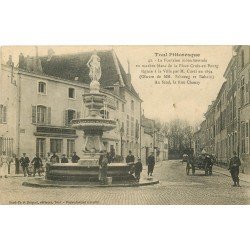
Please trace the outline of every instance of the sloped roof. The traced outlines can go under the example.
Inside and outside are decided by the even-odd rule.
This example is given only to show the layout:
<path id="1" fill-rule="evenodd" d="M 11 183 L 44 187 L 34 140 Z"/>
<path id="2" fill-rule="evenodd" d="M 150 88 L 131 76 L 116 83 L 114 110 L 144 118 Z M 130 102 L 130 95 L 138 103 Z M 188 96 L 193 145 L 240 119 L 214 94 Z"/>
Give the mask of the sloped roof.
<path id="1" fill-rule="evenodd" d="M 89 51 L 75 54 L 53 55 L 49 61 L 47 56 L 45 57 L 40 57 L 43 73 L 47 75 L 58 77 L 69 80 L 75 80 L 75 77 L 78 77 L 78 81 L 89 84 L 91 80 L 89 76 L 89 69 L 87 63 L 91 56 L 93 52 Z M 133 86 L 129 84 L 126 73 L 119 60 L 113 50 L 108 50 L 104 51 L 97 51 L 97 55 L 100 57 L 101 63 L 102 74 L 100 80 L 101 85 L 103 88 L 111 86 L 118 82 L 122 87 L 124 82 L 125 87 L 135 95 L 139 97 Z M 121 75 L 122 79 L 119 78 L 119 70 Z"/>
<path id="2" fill-rule="evenodd" d="M 147 118 L 144 116 L 142 116 L 141 119 L 141 124 L 144 128 L 144 132 L 149 134 L 153 134 L 154 128 L 154 120 Z"/>

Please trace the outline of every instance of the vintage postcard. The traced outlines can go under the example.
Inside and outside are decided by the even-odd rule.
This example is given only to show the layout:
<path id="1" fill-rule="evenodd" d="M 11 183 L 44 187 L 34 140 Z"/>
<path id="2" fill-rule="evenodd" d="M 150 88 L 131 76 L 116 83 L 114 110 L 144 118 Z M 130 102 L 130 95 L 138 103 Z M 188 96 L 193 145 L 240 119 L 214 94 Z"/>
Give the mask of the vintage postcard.
<path id="1" fill-rule="evenodd" d="M 182 46 L 11 46 L 1 47 L 0 86 L 0 204 L 19 205 L 186 205 L 250 205 L 250 46 L 245 45 L 209 46 Z"/>

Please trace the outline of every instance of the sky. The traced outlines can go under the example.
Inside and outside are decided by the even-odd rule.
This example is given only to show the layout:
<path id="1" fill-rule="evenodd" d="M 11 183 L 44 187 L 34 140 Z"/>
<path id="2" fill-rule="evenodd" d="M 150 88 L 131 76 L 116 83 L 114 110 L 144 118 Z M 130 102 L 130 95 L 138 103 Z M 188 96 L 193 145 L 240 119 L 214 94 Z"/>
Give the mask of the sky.
<path id="1" fill-rule="evenodd" d="M 207 46 L 38 46 L 38 50 L 39 56 L 47 55 L 48 48 L 53 48 L 56 55 L 62 54 L 75 53 L 87 51 L 91 51 L 95 49 L 99 50 L 114 49 L 126 72 L 128 69 L 128 64 L 128 59 L 130 63 L 130 69 L 133 85 L 143 101 L 142 106 L 146 117 L 159 120 L 163 122 L 168 122 L 177 118 L 185 120 L 194 125 L 202 121 L 208 106 L 216 97 L 220 88 L 225 80 L 223 75 L 232 56 L 232 46 L 212 46 Z M 155 58 L 155 53 L 199 53 L 201 58 L 206 58 L 209 63 L 219 65 L 218 69 L 214 69 L 214 79 L 201 79 L 199 85 L 156 85 L 153 79 L 139 79 L 140 69 L 136 65 L 146 64 L 149 58 Z M 35 56 L 35 46 L 21 46 L 19 47 L 2 47 L 2 56 L 3 62 L 7 61 L 10 54 L 12 55 L 13 61 L 17 64 L 20 51 L 25 55 Z"/>

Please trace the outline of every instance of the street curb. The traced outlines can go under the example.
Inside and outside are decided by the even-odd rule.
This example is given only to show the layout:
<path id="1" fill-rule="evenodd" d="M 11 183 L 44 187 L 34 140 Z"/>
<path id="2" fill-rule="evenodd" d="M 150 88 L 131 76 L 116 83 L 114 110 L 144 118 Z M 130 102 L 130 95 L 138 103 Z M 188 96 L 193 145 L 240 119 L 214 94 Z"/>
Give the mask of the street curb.
<path id="1" fill-rule="evenodd" d="M 215 172 L 221 174 L 225 176 L 231 177 L 231 175 L 229 174 L 224 173 L 217 170 L 213 170 L 213 172 Z M 247 182 L 245 183 L 250 183 L 250 181 L 244 180 L 239 177 L 240 181 Z"/>
<path id="2" fill-rule="evenodd" d="M 135 187 L 152 185 L 159 184 L 159 180 L 154 180 L 156 181 L 138 183 L 128 184 L 122 184 L 104 185 L 99 185 L 101 184 L 95 185 L 85 185 L 87 184 L 81 185 L 75 185 L 71 184 L 67 185 L 53 184 L 54 183 L 48 184 L 44 183 L 32 182 L 33 181 L 29 182 L 26 181 L 22 183 L 23 186 L 41 188 L 47 188 L 51 187 L 56 188 L 93 188 L 98 187 L 102 188 L 121 187 Z"/>

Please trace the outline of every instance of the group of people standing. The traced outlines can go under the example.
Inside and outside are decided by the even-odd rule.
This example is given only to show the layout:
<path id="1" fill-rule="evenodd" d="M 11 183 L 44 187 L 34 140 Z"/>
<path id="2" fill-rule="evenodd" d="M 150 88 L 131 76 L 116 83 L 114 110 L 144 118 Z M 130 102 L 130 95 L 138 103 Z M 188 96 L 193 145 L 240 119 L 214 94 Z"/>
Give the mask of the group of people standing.
<path id="1" fill-rule="evenodd" d="M 135 177 L 138 182 L 140 178 L 140 174 L 142 171 L 142 165 L 141 160 L 138 156 L 137 162 L 135 162 L 135 158 L 131 151 L 129 151 L 129 153 L 127 157 L 126 158 L 126 162 L 130 167 L 130 172 L 135 174 Z M 151 176 L 152 176 L 154 170 L 155 162 L 154 152 L 150 152 L 152 153 L 147 157 L 147 161 L 148 171 L 147 170 L 148 177 Z"/>
<path id="2" fill-rule="evenodd" d="M 15 154 L 14 153 L 12 158 L 7 156 L 6 157 L 6 152 L 3 152 L 2 156 L 0 156 L 0 178 L 4 177 L 7 178 L 10 173 L 10 167 L 11 163 L 13 163 L 15 167 L 15 174 L 19 174 L 20 172 L 20 165 L 22 168 L 22 170 L 25 177 L 28 176 L 35 176 L 37 172 L 40 177 L 43 171 L 44 173 L 43 165 L 43 161 L 39 154 L 36 154 L 34 158 L 30 161 L 29 157 L 28 157 L 25 152 L 19 160 Z M 51 162 L 52 164 L 59 163 L 60 161 L 60 160 L 59 156 L 55 153 L 52 154 L 52 157 L 48 152 L 46 159 L 45 157 L 45 162 Z M 80 158 L 76 153 L 77 152 L 73 152 L 73 154 L 71 158 L 71 162 L 73 163 L 77 163 L 78 162 Z M 61 163 L 68 163 L 69 161 L 65 154 L 62 154 Z M 30 164 L 34 165 L 33 166 L 33 171 L 30 170 Z"/>
<path id="3" fill-rule="evenodd" d="M 131 150 L 130 149 L 129 153 L 126 158 L 126 162 L 129 168 L 129 173 L 134 176 L 136 181 L 139 182 L 141 173 L 143 168 L 141 160 L 138 156 L 137 161 L 135 160 L 135 156 L 133 155 Z M 112 162 L 112 160 L 110 156 L 110 154 L 105 151 L 101 151 L 100 154 L 101 152 L 99 159 L 99 180 L 101 184 L 105 184 L 107 177 L 107 170 L 108 164 Z M 152 176 L 155 164 L 155 159 L 153 151 L 147 159 L 148 171 L 148 176 Z"/>

